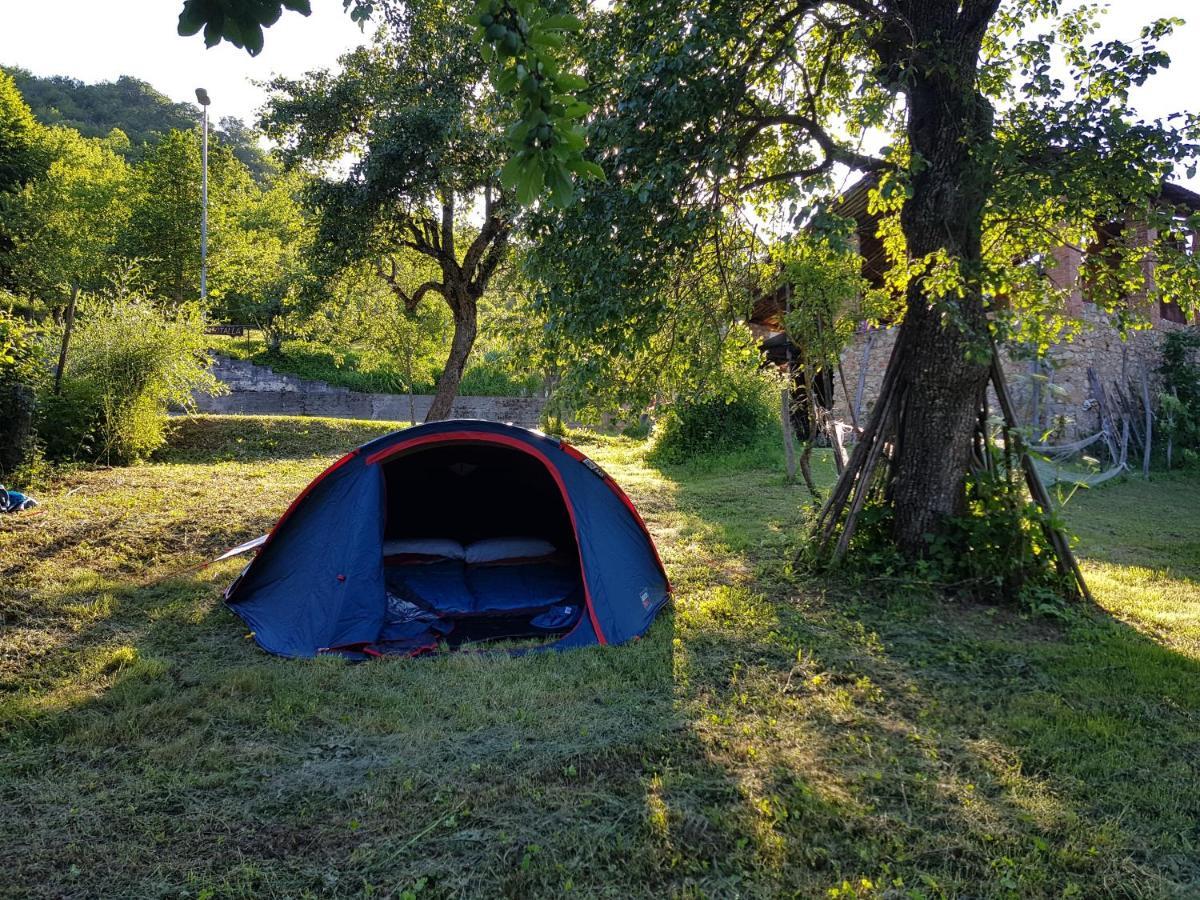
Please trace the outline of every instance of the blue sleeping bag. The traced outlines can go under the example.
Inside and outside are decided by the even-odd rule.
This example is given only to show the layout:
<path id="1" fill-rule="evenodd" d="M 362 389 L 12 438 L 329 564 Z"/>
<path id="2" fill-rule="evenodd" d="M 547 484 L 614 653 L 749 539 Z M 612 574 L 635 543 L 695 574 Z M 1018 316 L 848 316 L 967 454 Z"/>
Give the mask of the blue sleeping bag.
<path id="1" fill-rule="evenodd" d="M 455 618 L 470 616 L 503 615 L 542 612 L 572 597 L 581 587 L 576 567 L 545 561 L 500 565 L 466 565 L 462 560 L 442 560 L 435 563 L 387 567 L 384 573 L 388 591 L 443 616 Z"/>
<path id="2" fill-rule="evenodd" d="M 574 593 L 579 583 L 578 572 L 573 567 L 549 562 L 530 562 L 532 563 L 468 567 L 466 578 L 469 589 L 475 598 L 476 612 L 481 614 L 494 613 L 540 612 L 565 601 Z"/>

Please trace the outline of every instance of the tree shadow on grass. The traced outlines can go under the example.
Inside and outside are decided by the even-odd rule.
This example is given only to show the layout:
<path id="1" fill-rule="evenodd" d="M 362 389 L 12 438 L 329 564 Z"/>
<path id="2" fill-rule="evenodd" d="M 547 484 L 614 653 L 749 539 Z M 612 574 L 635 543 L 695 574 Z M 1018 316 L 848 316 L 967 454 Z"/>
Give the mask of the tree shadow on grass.
<path id="1" fill-rule="evenodd" d="M 782 565 L 800 522 L 799 493 L 769 474 L 739 472 L 653 484 L 626 483 L 657 535 L 677 588 L 676 601 L 643 639 L 623 647 L 523 657 L 460 654 L 349 666 L 339 660 L 287 661 L 259 652 L 218 598 L 238 563 L 153 584 L 117 584 L 111 609 L 69 627 L 5 722 L 0 768 L 0 861 L 19 893 L 32 895 L 189 893 L 353 895 L 421 890 L 433 896 L 665 896 L 875 895 L 899 887 L 929 896 L 1184 893 L 1200 878 L 1187 848 L 1196 815 L 1195 780 L 1198 665 L 1108 618 L 1087 616 L 1063 628 L 929 601 L 885 602 L 798 580 Z M 52 609 L 82 598 L 43 597 Z"/>
<path id="2" fill-rule="evenodd" d="M 386 895 L 426 883 L 447 894 L 556 895 L 571 884 L 600 886 L 634 857 L 643 868 L 615 879 L 643 889 L 671 880 L 653 845 L 645 842 L 646 790 L 667 757 L 712 770 L 706 777 L 725 783 L 725 772 L 702 762 L 675 707 L 670 616 L 649 637 L 627 648 L 526 656 L 463 654 L 351 666 L 338 659 L 291 661 L 269 658 L 240 637 L 245 630 L 214 602 L 218 580 L 192 577 L 123 591 L 108 617 L 79 630 L 55 652 L 65 662 L 51 684 L 5 715 L 0 859 L 22 895 L 139 894 L 182 890 L 293 895 L 357 893 L 370 884 Z M 709 856 L 728 849 L 723 839 L 710 842 Z"/>
<path id="3" fill-rule="evenodd" d="M 778 796 L 790 822 L 790 797 L 805 799 L 805 788 L 788 790 L 789 778 L 829 787 L 846 819 L 824 822 L 826 834 L 853 833 L 851 842 L 783 840 L 785 858 L 828 852 L 844 874 L 860 859 L 859 877 L 878 887 L 900 877 L 910 889 L 991 896 L 1069 893 L 1151 895 L 1200 892 L 1196 822 L 1200 820 L 1200 661 L 1154 640 L 1102 610 L 1079 611 L 1062 624 L 928 598 L 900 598 L 797 577 L 787 567 L 791 547 L 780 533 L 794 528 L 797 513 L 775 473 L 761 472 L 679 479 L 675 502 L 715 543 L 743 549 L 751 577 L 725 591 L 740 598 L 741 610 L 725 616 L 741 621 L 775 617 L 759 629 L 764 642 L 728 640 L 743 689 L 728 721 L 743 729 L 758 716 L 774 722 L 775 733 L 756 752 L 779 761 L 775 766 L 729 759 L 730 771 L 758 772 L 765 797 Z M 722 601 L 702 592 L 680 611 L 683 644 L 695 646 L 686 623 Z M 821 752 L 796 752 L 783 733 L 808 732 Z M 803 702 L 793 706 L 787 697 L 797 691 Z"/>
<path id="4" fill-rule="evenodd" d="M 282 416 L 196 415 L 173 419 L 168 444 L 155 454 L 155 460 L 163 462 L 208 463 L 279 459 L 304 459 L 319 456 L 336 458 L 373 439 L 404 427 L 406 423 Z"/>

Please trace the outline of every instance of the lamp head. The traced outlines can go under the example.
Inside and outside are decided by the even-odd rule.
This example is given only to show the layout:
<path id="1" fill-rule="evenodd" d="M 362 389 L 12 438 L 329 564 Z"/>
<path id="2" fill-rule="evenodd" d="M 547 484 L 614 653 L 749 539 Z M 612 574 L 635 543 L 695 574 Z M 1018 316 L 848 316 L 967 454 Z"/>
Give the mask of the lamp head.
<path id="1" fill-rule="evenodd" d="M 211 101 L 206 89 L 202 88 L 197 88 L 195 92 L 197 99 L 202 106 L 208 106 Z"/>

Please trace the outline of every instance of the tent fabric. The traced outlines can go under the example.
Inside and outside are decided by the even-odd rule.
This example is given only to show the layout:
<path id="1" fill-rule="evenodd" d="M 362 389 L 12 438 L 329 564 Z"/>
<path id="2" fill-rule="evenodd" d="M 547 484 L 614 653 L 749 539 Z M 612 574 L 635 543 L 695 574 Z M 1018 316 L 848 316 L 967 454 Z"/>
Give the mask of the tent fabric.
<path id="1" fill-rule="evenodd" d="M 526 622 L 566 604 L 583 607 L 573 626 L 548 648 L 562 649 L 625 642 L 645 633 L 670 594 L 669 581 L 644 522 L 619 486 L 579 450 L 553 437 L 509 425 L 473 420 L 450 420 L 397 431 L 359 447 L 329 467 L 296 498 L 226 594 L 226 603 L 246 622 L 260 648 L 286 657 L 311 657 L 323 652 L 372 655 L 418 652 L 471 628 L 440 622 L 427 631 L 387 622 L 388 590 L 405 599 L 405 583 L 448 623 L 472 616 L 529 613 Z M 395 538 L 443 537 L 464 542 L 528 535 L 548 539 L 561 551 L 560 558 L 499 566 L 471 565 L 457 559 L 423 565 L 385 566 L 384 543 Z"/>

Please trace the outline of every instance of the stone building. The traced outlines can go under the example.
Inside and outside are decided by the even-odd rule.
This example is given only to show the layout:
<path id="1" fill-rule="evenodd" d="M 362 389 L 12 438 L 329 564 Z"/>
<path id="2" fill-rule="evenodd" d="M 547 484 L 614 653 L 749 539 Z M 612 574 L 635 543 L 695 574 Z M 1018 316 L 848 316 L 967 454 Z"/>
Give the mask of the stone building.
<path id="1" fill-rule="evenodd" d="M 1044 273 L 1064 293 L 1065 313 L 1079 324 L 1072 338 L 1055 344 L 1044 361 L 1005 358 L 1004 367 L 1019 415 L 1039 432 L 1051 432 L 1057 440 L 1069 440 L 1099 431 L 1100 420 L 1093 386 L 1097 381 L 1107 393 L 1119 385 L 1140 394 L 1144 379 L 1153 393 L 1165 330 L 1200 324 L 1200 315 L 1190 324 L 1179 306 L 1172 302 L 1147 303 L 1144 294 L 1128 298 L 1150 327 L 1126 333 L 1124 340 L 1108 315 L 1088 299 L 1084 251 L 1066 245 L 1056 249 Z M 874 400 L 896 338 L 897 327 L 872 328 L 863 323 L 843 354 L 838 373 L 825 373 L 825 384 L 818 384 L 818 397 L 832 395 L 834 416 L 840 421 L 864 420 Z M 869 178 L 848 189 L 839 202 L 838 213 L 856 221 L 855 235 L 865 277 L 873 286 L 882 286 L 888 264 L 883 244 L 877 235 L 879 220 L 868 211 Z M 790 286 L 784 284 L 756 299 L 749 326 L 763 342 L 764 353 L 771 362 L 783 363 L 787 354 L 781 318 L 789 302 Z M 1177 185 L 1164 183 L 1160 201 L 1188 215 L 1200 210 L 1200 195 Z M 1137 240 L 1148 243 L 1157 239 L 1151 228 L 1135 223 L 1099 227 L 1091 252 L 1103 251 L 1103 243 L 1123 228 L 1134 227 Z M 1200 252 L 1200 234 L 1190 235 L 1188 252 Z M 1155 276 L 1152 261 L 1143 265 L 1149 284 Z"/>

